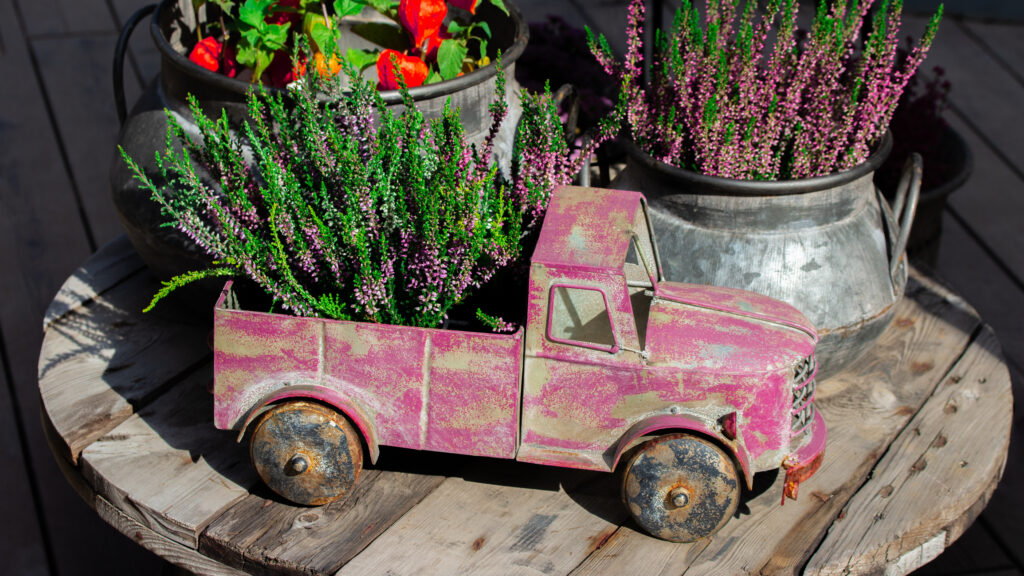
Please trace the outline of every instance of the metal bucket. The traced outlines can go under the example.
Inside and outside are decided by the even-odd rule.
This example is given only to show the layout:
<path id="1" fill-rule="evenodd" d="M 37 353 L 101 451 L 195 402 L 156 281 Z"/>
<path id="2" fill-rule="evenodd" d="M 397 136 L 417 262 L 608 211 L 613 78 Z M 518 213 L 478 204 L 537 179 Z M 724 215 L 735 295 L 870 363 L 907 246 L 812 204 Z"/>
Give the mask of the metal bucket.
<path id="1" fill-rule="evenodd" d="M 907 163 L 892 210 L 872 181 L 874 171 L 884 160 L 893 145 L 888 133 L 879 148 L 867 161 L 847 171 L 826 176 L 790 181 L 748 181 L 706 176 L 658 162 L 629 142 L 625 145 L 629 154 L 628 165 L 612 187 L 641 191 L 647 195 L 666 277 L 671 280 L 740 288 L 764 294 L 796 306 L 816 325 L 821 339 L 816 350 L 821 378 L 837 373 L 870 348 L 892 319 L 895 306 L 904 293 L 907 276 L 905 248 L 919 193 L 922 163 L 916 155 Z"/>
<path id="2" fill-rule="evenodd" d="M 166 146 L 166 109 L 174 113 L 187 131 L 197 134 L 186 100 L 187 93 L 195 96 L 206 114 L 217 118 L 224 109 L 235 121 L 245 118 L 245 97 L 251 84 L 204 69 L 191 62 L 180 50 L 185 50 L 172 36 L 176 21 L 183 19 L 178 0 L 162 0 L 159 5 L 144 7 L 131 17 L 121 32 L 114 57 L 114 96 L 122 126 L 118 144 L 159 184 L 160 179 L 153 155 Z M 128 237 L 144 261 L 158 278 L 168 278 L 186 271 L 208 267 L 209 257 L 174 227 L 162 226 L 166 220 L 148 192 L 141 188 L 119 155 L 115 153 L 110 175 L 112 197 Z M 410 95 L 426 118 L 440 117 L 446 102 L 451 101 L 452 109 L 458 109 L 468 142 L 480 143 L 487 133 L 491 122 L 488 106 L 494 100 L 496 68 L 490 65 L 451 80 L 409 89 Z M 522 16 L 510 0 L 505 0 L 508 16 L 489 3 L 481 3 L 476 16 L 489 23 L 493 36 L 489 45 L 501 48 L 509 113 L 495 142 L 495 155 L 500 161 L 509 159 L 520 110 L 514 63 L 526 47 L 529 30 Z M 128 114 L 126 110 L 123 86 L 123 62 L 128 39 L 138 22 L 155 11 L 150 26 L 152 38 L 161 55 L 161 72 Z M 392 90 L 381 92 L 382 99 L 397 113 L 402 107 L 400 92 Z"/>

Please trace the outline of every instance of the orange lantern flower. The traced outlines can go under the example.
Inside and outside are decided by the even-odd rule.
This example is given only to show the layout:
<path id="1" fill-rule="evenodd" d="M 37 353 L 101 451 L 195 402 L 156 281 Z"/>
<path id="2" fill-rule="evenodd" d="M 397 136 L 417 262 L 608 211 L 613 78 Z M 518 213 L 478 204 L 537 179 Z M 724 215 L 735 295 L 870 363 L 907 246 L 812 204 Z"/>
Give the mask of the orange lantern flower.
<path id="1" fill-rule="evenodd" d="M 402 24 L 411 36 L 415 47 L 421 47 L 424 41 L 438 33 L 447 13 L 447 6 L 444 0 L 401 0 L 399 7 L 399 17 Z"/>
<path id="2" fill-rule="evenodd" d="M 410 88 L 420 86 L 425 82 L 429 72 L 428 67 L 422 59 L 414 56 L 407 56 L 397 51 L 386 49 L 379 56 L 377 62 L 377 69 L 380 89 L 384 90 L 399 89 L 399 83 L 396 74 L 395 64 L 397 64 L 398 70 L 406 84 Z M 391 62 L 393 57 L 396 63 Z"/>

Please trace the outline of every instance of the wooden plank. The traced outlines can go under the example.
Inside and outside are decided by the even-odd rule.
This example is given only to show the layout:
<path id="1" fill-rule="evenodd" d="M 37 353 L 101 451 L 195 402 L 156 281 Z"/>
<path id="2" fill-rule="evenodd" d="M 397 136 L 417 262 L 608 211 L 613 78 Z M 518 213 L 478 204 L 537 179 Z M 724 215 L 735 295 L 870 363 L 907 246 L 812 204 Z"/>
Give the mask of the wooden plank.
<path id="1" fill-rule="evenodd" d="M 605 541 L 628 516 L 618 499 L 614 475 L 549 468 L 512 462 L 484 462 L 466 471 L 486 473 L 482 478 L 451 477 L 340 570 L 339 575 L 374 574 L 450 574 L 485 573 L 496 569 L 502 574 L 566 574 Z"/>
<path id="2" fill-rule="evenodd" d="M 388 470 L 371 469 L 363 471 L 352 494 L 344 500 L 315 508 L 295 506 L 269 497 L 264 486 L 214 521 L 200 537 L 200 551 L 212 558 L 252 573 L 274 572 L 288 574 L 332 574 L 336 571 L 444 481 L 444 476 Z"/>
<path id="3" fill-rule="evenodd" d="M 1008 67 L 1019 77 L 1024 77 L 1024 35 L 1024 25 L 1017 23 L 990 21 L 964 20 L 961 25 L 975 37 L 980 39 L 989 49 L 997 54 L 1002 64 Z"/>
<path id="4" fill-rule="evenodd" d="M 101 497 L 97 497 L 96 510 L 101 517 L 123 534 L 127 535 L 137 544 L 190 573 L 212 576 L 244 576 L 244 573 L 218 563 L 203 556 L 194 550 L 161 536 L 122 512 Z M 156 573 L 137 570 L 134 565 L 129 573 Z"/>
<path id="5" fill-rule="evenodd" d="M 0 75 L 7 80 L 0 83 L 0 105 L 7 112 L 0 123 L 0 198 L 4 199 L 0 215 L 0 287 L 0 315 L 13 389 L 18 393 L 15 408 L 26 420 L 25 432 L 28 449 L 26 463 L 34 473 L 48 539 L 52 544 L 54 569 L 63 576 L 97 573 L 116 573 L 126 562 L 144 573 L 150 572 L 154 562 L 144 556 L 149 554 L 133 546 L 108 546 L 119 537 L 79 497 L 66 481 L 50 451 L 37 419 L 40 409 L 36 364 L 42 340 L 40 325 L 44 310 L 61 284 L 89 254 L 87 239 L 55 136 L 13 1 L 0 1 L 0 35 L 4 39 L 0 57 Z"/>
<path id="6" fill-rule="evenodd" d="M 963 504 L 988 501 L 1001 475 L 1010 439 L 1012 404 L 1009 374 L 1003 361 L 999 345 L 991 329 L 985 328 L 932 396 L 888 449 L 873 471 L 871 477 L 848 503 L 840 517 L 807 565 L 805 573 L 828 575 L 885 571 L 905 574 L 931 560 L 962 533 L 980 511 L 968 507 L 966 519 Z"/>
<path id="7" fill-rule="evenodd" d="M 1024 396 L 1018 393 L 1024 380 L 1020 372 L 1011 368 L 1011 374 L 1014 381 L 1016 404 L 1016 419 L 1011 438 L 1009 455 L 1002 481 L 993 496 L 989 505 L 983 513 L 984 521 L 998 539 L 1007 546 L 1007 552 L 1017 567 L 1024 567 L 1024 547 L 1019 543 L 1024 542 L 1024 424 L 1024 410 L 1021 410 L 1021 400 Z"/>
<path id="8" fill-rule="evenodd" d="M 212 364 L 208 364 L 155 399 L 147 406 L 87 447 L 81 454 L 82 473 L 97 493 L 124 513 L 162 536 L 192 548 L 198 548 L 199 533 L 222 512 L 248 494 L 248 488 L 259 481 L 249 463 L 247 450 L 238 444 L 233 433 L 216 430 L 212 424 L 212 397 L 206 386 L 212 381 Z"/>
<path id="9" fill-rule="evenodd" d="M 118 36 L 110 34 L 35 39 L 32 43 L 76 186 L 93 236 L 99 246 L 123 232 L 119 218 L 110 198 L 109 174 L 111 162 L 115 160 L 119 125 L 112 95 L 111 59 Z M 138 88 L 134 75 L 126 77 L 126 85 Z"/>
<path id="10" fill-rule="evenodd" d="M 11 400 L 9 384 L 6 378 L 7 368 L 0 357 L 0 462 L 5 463 L 0 468 L 0 491 L 4 496 L 0 501 L 0 517 L 8 519 L 0 525 L 0 556 L 4 562 L 4 568 L 12 574 L 44 574 L 49 572 L 44 544 L 44 537 L 38 518 L 41 513 L 33 496 L 31 486 L 32 479 L 28 472 L 28 461 L 23 451 L 21 440 L 22 431 L 16 426 L 15 408 Z"/>
<path id="11" fill-rule="evenodd" d="M 26 24 L 26 32 L 29 36 L 89 32 L 110 32 L 113 25 L 110 12 L 104 0 L 16 0 L 19 8 L 24 16 Z"/>
<path id="12" fill-rule="evenodd" d="M 43 322 L 44 331 L 55 321 L 89 303 L 96 297 L 135 274 L 143 272 L 145 266 L 126 237 L 121 235 L 102 247 L 66 280 L 47 309 Z"/>
<path id="13" fill-rule="evenodd" d="M 0 82 L 0 106 L 11 111 L 0 125 L 0 195 L 3 199 L 3 209 L 0 213 L 0 224 L 5 229 L 3 243 L 6 278 L 0 281 L 4 300 L 0 305 L 1 317 L 11 321 L 23 311 L 41 317 L 55 290 L 88 254 L 85 230 L 79 218 L 70 181 L 61 166 L 58 142 L 49 128 L 50 123 L 24 38 L 21 34 L 11 3 L 0 3 L 0 31 L 6 48 L 0 57 L 0 77 L 19 80 Z M 8 327 L 10 334 L 23 334 L 30 326 Z M 31 330 L 37 333 L 38 321 L 32 320 Z"/>
<path id="14" fill-rule="evenodd" d="M 579 567 L 577 574 L 620 573 L 631 569 L 629 562 L 644 562 L 641 572 L 649 574 L 701 574 L 788 573 L 804 562 L 846 502 L 859 488 L 886 447 L 931 393 L 940 375 L 945 373 L 962 351 L 979 320 L 957 297 L 915 273 L 908 288 L 907 297 L 899 304 L 893 324 L 883 335 L 878 344 L 854 367 L 818 384 L 817 402 L 830 432 L 823 467 L 801 489 L 799 500 L 779 506 L 783 475 L 777 475 L 772 486 L 759 496 L 744 503 L 738 519 L 734 519 L 708 541 L 694 545 L 678 545 L 674 551 L 658 541 L 631 530 L 621 530 Z"/>
<path id="15" fill-rule="evenodd" d="M 939 557 L 921 568 L 917 574 L 921 576 L 950 576 L 954 574 L 976 573 L 981 572 L 986 573 L 1013 568 L 1011 560 L 1001 550 L 981 522 L 975 522 L 965 533 L 946 549 L 942 553 Z"/>
<path id="16" fill-rule="evenodd" d="M 93 300 L 90 305 L 51 324 L 46 332 L 39 359 L 39 386 L 49 417 L 67 445 L 69 457 L 74 463 L 83 449 L 127 419 L 165 386 L 190 371 L 210 355 L 207 342 L 210 326 L 209 316 L 196 311 L 181 310 L 172 301 L 143 316 L 142 309 L 160 285 L 148 274 L 138 274 Z"/>
<path id="17" fill-rule="evenodd" d="M 1018 83 L 1008 71 L 966 33 L 960 23 L 952 19 L 947 19 L 942 24 L 924 66 L 926 70 L 937 65 L 944 68 L 953 88 L 950 94 L 950 99 L 954 106 L 974 123 L 977 127 L 1012 163 L 1018 172 L 1024 169 L 1024 150 L 1019 145 L 1020 135 L 1024 128 L 1024 120 L 1015 107 L 1007 104 L 1024 100 L 1024 85 Z M 904 16 L 905 24 L 901 34 L 919 34 L 927 22 L 925 16 Z"/>
<path id="18" fill-rule="evenodd" d="M 995 330 L 1009 360 L 1019 366 L 1024 366 L 1024 293 L 1012 283 L 1005 273 L 978 245 L 965 228 L 947 214 L 944 220 L 943 231 L 937 265 L 937 274 L 967 300 L 975 304 L 980 314 Z"/>
<path id="19" fill-rule="evenodd" d="M 949 198 L 949 204 L 977 236 L 989 246 L 1003 263 L 1019 278 L 1024 278 L 1024 253 L 1020 250 L 1021 234 L 1019 219 L 1015 215 L 1024 213 L 1024 194 L 1017 193 L 1024 185 L 1019 173 L 1000 159 L 984 140 L 956 114 L 950 114 L 950 125 L 962 135 L 974 154 L 974 170 L 966 183 Z"/>

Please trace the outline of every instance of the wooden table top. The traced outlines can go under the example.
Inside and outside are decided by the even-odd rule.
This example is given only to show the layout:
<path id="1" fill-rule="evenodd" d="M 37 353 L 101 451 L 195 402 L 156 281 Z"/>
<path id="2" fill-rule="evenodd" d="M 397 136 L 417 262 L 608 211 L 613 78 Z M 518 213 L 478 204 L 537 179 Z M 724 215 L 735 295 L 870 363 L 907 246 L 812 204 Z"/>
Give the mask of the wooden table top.
<path id="1" fill-rule="evenodd" d="M 207 344 L 212 315 L 166 304 L 143 316 L 141 311 L 158 286 L 123 236 L 95 253 L 65 284 L 48 309 L 38 371 L 44 423 L 50 444 L 69 481 L 100 516 L 130 538 L 173 563 L 197 573 L 378 574 L 580 574 L 907 573 L 929 561 L 960 536 L 983 509 L 1003 472 L 1013 415 L 1010 378 L 994 333 L 961 298 L 915 271 L 892 324 L 875 347 L 850 370 L 818 384 L 817 405 L 830 428 L 825 460 L 819 472 L 800 488 L 800 500 L 779 507 L 783 474 L 763 473 L 733 519 L 711 538 L 691 545 L 660 541 L 640 531 L 617 498 L 616 476 L 497 460 L 383 448 L 378 464 L 365 470 L 348 500 L 314 508 L 290 505 L 262 486 L 249 464 L 247 443 L 237 444 L 234 433 L 216 430 L 212 422 L 212 355 Z"/>

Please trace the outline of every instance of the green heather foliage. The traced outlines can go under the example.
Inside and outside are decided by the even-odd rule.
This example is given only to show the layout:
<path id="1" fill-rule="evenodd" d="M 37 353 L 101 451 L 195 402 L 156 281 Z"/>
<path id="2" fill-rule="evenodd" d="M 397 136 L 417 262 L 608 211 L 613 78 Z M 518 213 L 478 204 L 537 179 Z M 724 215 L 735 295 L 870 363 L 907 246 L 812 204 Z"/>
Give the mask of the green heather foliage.
<path id="1" fill-rule="evenodd" d="M 154 303 L 182 284 L 209 276 L 246 276 L 266 291 L 280 308 L 301 315 L 429 327 L 441 326 L 450 308 L 522 255 L 523 245 L 538 228 L 554 187 L 570 183 L 590 149 L 571 158 L 550 92 L 521 95 L 523 114 L 517 133 L 509 175 L 503 175 L 492 158 L 492 144 L 507 113 L 503 72 L 497 75 L 497 98 L 490 105 L 492 127 L 481 147 L 467 144 L 457 111 L 446 108 L 441 119 L 425 120 L 403 86 L 405 110 L 396 114 L 386 107 L 375 89 L 349 71 L 352 84 L 343 95 L 332 82 L 314 77 L 284 96 L 253 91 L 248 98 L 249 122 L 233 127 L 225 114 L 218 119 L 207 118 L 194 99 L 189 102 L 202 139 L 192 139 L 170 113 L 166 152 L 157 154 L 158 166 L 171 186 L 159 188 L 123 150 L 122 156 L 161 207 L 166 217 L 214 259 L 212 268 L 175 277 L 154 297 Z M 502 320 L 487 317 L 492 328 L 509 328 Z"/>

